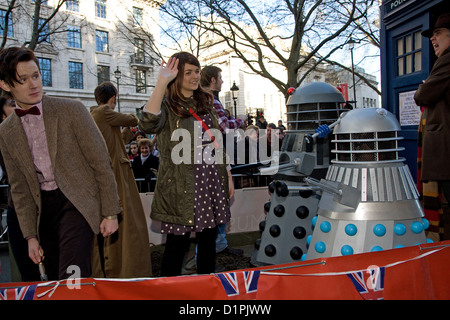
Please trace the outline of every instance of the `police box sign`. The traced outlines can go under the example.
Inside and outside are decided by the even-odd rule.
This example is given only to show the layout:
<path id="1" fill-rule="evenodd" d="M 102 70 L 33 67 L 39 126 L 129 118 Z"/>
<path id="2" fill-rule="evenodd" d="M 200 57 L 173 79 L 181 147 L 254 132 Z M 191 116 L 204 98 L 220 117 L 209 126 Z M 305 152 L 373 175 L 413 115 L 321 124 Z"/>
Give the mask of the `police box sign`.
<path id="1" fill-rule="evenodd" d="M 385 8 L 385 13 L 386 15 L 399 8 L 403 7 L 416 1 L 417 0 L 389 0 L 391 1 L 387 1 L 384 6 Z"/>

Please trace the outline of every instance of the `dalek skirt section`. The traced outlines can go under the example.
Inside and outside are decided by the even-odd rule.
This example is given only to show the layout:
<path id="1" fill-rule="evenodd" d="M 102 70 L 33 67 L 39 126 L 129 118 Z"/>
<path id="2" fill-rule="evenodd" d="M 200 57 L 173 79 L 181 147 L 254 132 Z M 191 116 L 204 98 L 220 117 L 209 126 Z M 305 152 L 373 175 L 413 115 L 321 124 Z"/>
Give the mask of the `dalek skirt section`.
<path id="1" fill-rule="evenodd" d="M 307 248 L 307 238 L 312 235 L 312 220 L 316 215 L 320 197 L 314 189 L 304 184 L 297 184 L 292 182 L 274 181 L 274 189 L 269 203 L 267 206 L 268 212 L 266 220 L 262 223 L 261 228 L 262 236 L 258 244 L 257 261 L 267 265 L 287 263 L 304 260 L 306 256 Z"/>

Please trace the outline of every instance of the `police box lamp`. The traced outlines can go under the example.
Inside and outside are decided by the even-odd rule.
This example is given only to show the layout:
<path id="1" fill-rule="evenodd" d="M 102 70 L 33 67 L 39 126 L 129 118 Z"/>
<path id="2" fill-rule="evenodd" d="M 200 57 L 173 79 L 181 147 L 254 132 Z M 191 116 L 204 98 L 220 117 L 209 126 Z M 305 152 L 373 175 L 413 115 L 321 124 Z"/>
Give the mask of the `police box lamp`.
<path id="1" fill-rule="evenodd" d="M 421 33 L 424 37 L 428 37 L 428 38 L 432 37 L 434 30 L 440 28 L 445 28 L 450 29 L 450 13 L 447 13 L 440 15 L 436 22 L 434 26 L 434 27 L 424 31 Z"/>

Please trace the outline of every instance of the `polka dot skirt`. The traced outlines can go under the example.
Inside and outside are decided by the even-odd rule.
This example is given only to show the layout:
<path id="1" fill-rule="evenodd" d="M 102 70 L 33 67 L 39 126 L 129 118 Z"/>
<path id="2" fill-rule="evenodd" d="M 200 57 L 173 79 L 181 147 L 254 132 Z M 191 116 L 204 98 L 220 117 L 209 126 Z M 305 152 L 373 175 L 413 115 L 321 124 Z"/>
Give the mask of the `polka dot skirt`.
<path id="1" fill-rule="evenodd" d="M 181 235 L 187 232 L 200 232 L 206 228 L 214 228 L 216 225 L 225 223 L 229 221 L 231 216 L 228 202 L 217 165 L 213 164 L 214 160 L 214 149 L 213 144 L 208 143 L 202 147 L 196 149 L 198 159 L 202 159 L 201 163 L 194 164 L 194 226 L 188 226 L 166 223 L 162 223 L 161 230 L 162 233 L 169 233 L 177 235 Z M 203 121 L 210 127 L 212 123 L 208 115 L 201 115 Z"/>

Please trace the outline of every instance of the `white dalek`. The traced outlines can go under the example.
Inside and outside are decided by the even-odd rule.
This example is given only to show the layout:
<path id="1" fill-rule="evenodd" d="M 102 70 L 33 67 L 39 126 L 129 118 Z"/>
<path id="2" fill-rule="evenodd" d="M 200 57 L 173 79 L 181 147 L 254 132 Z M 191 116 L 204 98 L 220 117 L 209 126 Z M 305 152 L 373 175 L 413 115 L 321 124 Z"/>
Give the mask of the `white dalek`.
<path id="1" fill-rule="evenodd" d="M 334 128 L 333 151 L 335 157 L 328 169 L 326 177 L 319 181 L 312 178 L 304 179 L 308 184 L 322 190 L 322 194 L 318 207 L 318 216 L 313 219 L 314 231 L 307 241 L 309 245 L 305 259 L 310 260 L 315 258 L 347 255 L 398 248 L 427 242 L 424 231 L 429 225 L 419 201 L 419 195 L 408 167 L 404 162 L 404 158 L 399 157 L 399 152 L 405 148 L 398 147 L 400 126 L 393 114 L 384 109 L 374 108 L 352 110 L 342 115 L 340 121 Z"/>

